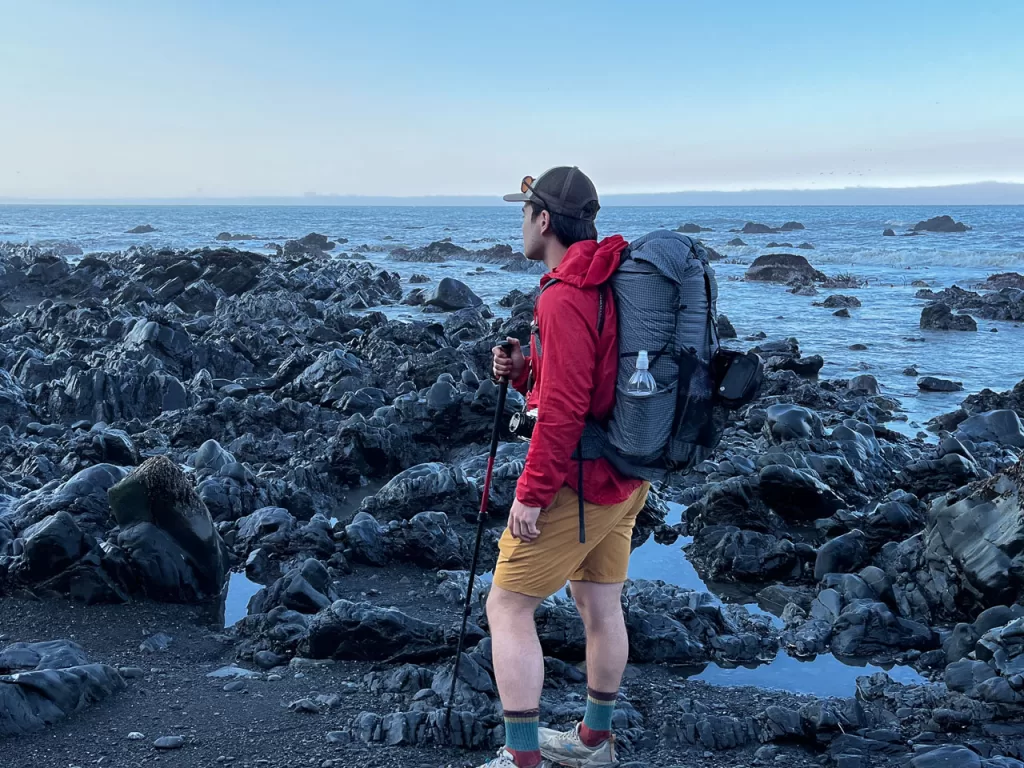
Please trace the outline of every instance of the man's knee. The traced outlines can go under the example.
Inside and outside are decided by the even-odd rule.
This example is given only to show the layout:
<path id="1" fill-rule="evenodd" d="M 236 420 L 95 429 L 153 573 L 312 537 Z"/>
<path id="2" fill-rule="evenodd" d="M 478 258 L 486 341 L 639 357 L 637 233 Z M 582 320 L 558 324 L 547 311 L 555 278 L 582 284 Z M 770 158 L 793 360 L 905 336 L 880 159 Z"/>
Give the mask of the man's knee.
<path id="1" fill-rule="evenodd" d="M 505 622 L 532 618 L 537 606 L 540 601 L 535 598 L 513 592 L 494 586 L 491 590 L 486 603 L 486 611 L 489 623 L 493 625 Z"/>
<path id="2" fill-rule="evenodd" d="M 618 626 L 624 622 L 624 618 L 621 605 L 621 585 L 600 585 L 581 582 L 574 582 L 572 586 L 572 595 L 589 634 L 599 633 Z"/>

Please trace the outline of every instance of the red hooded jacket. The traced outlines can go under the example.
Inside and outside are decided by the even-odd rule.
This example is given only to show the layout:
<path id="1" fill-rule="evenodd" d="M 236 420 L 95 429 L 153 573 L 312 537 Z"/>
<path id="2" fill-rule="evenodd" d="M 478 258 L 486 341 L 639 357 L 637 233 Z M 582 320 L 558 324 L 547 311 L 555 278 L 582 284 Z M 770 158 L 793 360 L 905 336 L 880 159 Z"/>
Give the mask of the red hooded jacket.
<path id="1" fill-rule="evenodd" d="M 558 282 L 542 292 L 535 309 L 542 354 L 538 356 L 534 339 L 523 372 L 511 385 L 528 396 L 527 407 L 538 411 L 524 470 L 518 482 L 516 496 L 526 506 L 547 508 L 564 484 L 579 493 L 577 463 L 571 458 L 578 444 L 588 416 L 601 423 L 608 421 L 614 405 L 618 364 L 617 317 L 610 290 L 600 288 L 616 270 L 627 241 L 617 234 L 602 241 L 582 241 L 571 246 L 559 266 L 541 278 L 541 287 L 554 278 Z M 620 504 L 642 485 L 642 481 L 624 477 L 605 459 L 584 462 L 584 500 L 603 506 Z M 601 290 L 606 291 L 603 330 L 598 340 L 599 303 Z M 526 392 L 530 372 L 534 377 L 533 390 Z"/>

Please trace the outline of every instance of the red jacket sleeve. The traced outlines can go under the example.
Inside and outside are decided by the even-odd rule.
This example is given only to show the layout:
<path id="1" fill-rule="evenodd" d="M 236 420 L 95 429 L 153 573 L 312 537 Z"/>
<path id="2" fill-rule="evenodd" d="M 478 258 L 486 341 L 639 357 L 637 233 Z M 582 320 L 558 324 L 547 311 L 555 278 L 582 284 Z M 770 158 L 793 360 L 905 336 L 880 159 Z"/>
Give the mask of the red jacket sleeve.
<path id="1" fill-rule="evenodd" d="M 538 419 L 534 427 L 524 471 L 517 485 L 517 499 L 525 505 L 535 507 L 548 507 L 564 484 L 591 405 L 596 363 L 596 337 L 597 295 L 562 283 L 546 291 L 538 317 L 543 358 L 540 366 L 543 372 L 538 389 Z"/>
<path id="2" fill-rule="evenodd" d="M 525 364 L 521 373 L 518 377 L 511 381 L 510 385 L 521 394 L 525 396 L 528 394 L 527 390 L 527 386 L 532 368 L 533 357 L 531 349 L 531 354 L 525 357 Z"/>

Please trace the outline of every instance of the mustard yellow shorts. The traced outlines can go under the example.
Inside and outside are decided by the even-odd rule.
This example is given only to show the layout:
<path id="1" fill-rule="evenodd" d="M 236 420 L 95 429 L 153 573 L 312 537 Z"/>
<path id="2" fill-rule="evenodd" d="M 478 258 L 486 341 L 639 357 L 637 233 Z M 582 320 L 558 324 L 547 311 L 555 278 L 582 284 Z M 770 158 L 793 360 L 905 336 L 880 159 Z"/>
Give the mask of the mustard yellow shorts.
<path id="1" fill-rule="evenodd" d="M 623 502 L 612 507 L 585 503 L 585 544 L 579 541 L 578 497 L 571 488 L 564 486 L 556 495 L 551 505 L 540 513 L 538 520 L 539 537 L 530 544 L 514 539 L 506 527 L 499 543 L 499 555 L 494 574 L 494 584 L 508 591 L 539 598 L 546 598 L 561 589 L 568 580 L 612 584 L 626 581 L 632 532 L 637 515 L 645 506 L 650 484 L 645 483 Z"/>

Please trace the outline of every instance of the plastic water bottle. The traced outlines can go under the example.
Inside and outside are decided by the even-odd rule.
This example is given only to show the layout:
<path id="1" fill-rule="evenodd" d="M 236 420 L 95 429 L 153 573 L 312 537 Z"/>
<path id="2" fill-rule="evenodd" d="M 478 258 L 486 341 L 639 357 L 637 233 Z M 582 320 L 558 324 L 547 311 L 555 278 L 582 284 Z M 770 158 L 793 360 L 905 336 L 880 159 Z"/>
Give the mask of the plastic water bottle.
<path id="1" fill-rule="evenodd" d="M 656 393 L 657 389 L 657 385 L 653 376 L 649 371 L 648 351 L 642 349 L 637 356 L 636 370 L 630 379 L 627 388 L 627 395 L 634 397 L 647 397 Z"/>

